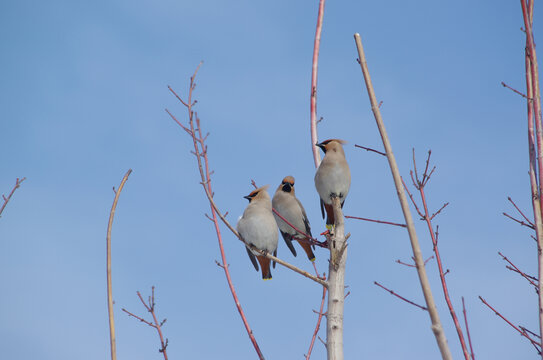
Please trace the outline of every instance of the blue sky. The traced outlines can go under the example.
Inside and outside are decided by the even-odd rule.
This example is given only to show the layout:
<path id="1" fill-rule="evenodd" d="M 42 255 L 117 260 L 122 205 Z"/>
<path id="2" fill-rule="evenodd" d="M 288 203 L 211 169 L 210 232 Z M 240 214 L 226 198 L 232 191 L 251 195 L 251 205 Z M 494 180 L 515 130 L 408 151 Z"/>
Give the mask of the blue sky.
<path id="1" fill-rule="evenodd" d="M 27 177 L 0 219 L 0 349 L 5 359 L 103 359 L 109 356 L 106 292 L 105 233 L 114 191 L 128 167 L 134 170 L 120 198 L 113 230 L 113 282 L 119 359 L 160 359 L 156 332 L 121 313 L 122 307 L 145 316 L 135 291 L 148 295 L 155 284 L 158 316 L 169 319 L 164 328 L 170 358 L 221 359 L 251 359 L 256 358 L 235 308 L 222 271 L 213 262 L 220 257 L 213 226 L 203 215 L 210 210 L 200 185 L 189 138 L 166 116 L 165 107 L 184 120 L 186 112 L 167 90 L 167 84 L 186 96 L 189 77 L 201 60 L 205 60 L 197 79 L 198 108 L 205 130 L 211 133 L 208 142 L 216 201 L 234 223 L 245 207 L 251 179 L 274 190 L 285 175 L 295 176 L 298 196 L 304 204 L 315 233 L 324 229 L 313 181 L 314 172 L 309 135 L 309 87 L 317 1 L 161 1 L 31 1 L 3 2 L 0 13 L 0 135 L 0 192 L 8 193 L 17 177 Z M 482 305 L 476 296 L 482 295 L 515 323 L 538 332 L 536 293 L 518 276 L 506 270 L 497 252 L 501 251 L 526 272 L 536 274 L 536 248 L 529 231 L 502 217 L 502 211 L 514 213 L 507 196 L 531 214 L 524 99 L 499 85 L 501 81 L 524 91 L 524 34 L 519 2 L 443 1 L 327 2 L 321 48 L 318 97 L 319 139 L 342 138 L 348 141 L 346 151 L 354 180 L 344 209 L 346 214 L 401 222 L 402 217 L 387 163 L 382 157 L 354 148 L 354 144 L 382 148 L 358 65 L 353 33 L 361 33 L 373 81 L 401 172 L 408 176 L 413 146 L 421 165 L 429 148 L 437 169 L 426 191 L 433 209 L 448 201 L 451 205 L 435 220 L 440 226 L 440 247 L 455 308 L 461 313 L 461 296 L 465 296 L 476 358 L 536 358 L 533 347 Z M 347 358 L 434 359 L 439 357 L 427 314 L 402 302 L 373 285 L 376 280 L 418 303 L 423 302 L 415 271 L 396 264 L 395 259 L 410 260 L 408 233 L 399 228 L 348 220 L 347 229 L 351 234 L 346 279 L 350 292 L 345 309 L 345 352 Z M 274 281 L 263 282 L 250 263 L 241 243 L 223 227 L 225 247 L 236 290 L 266 358 L 300 359 L 308 348 L 321 296 L 321 287 L 281 267 L 273 270 Z M 454 358 L 461 358 L 458 341 L 442 297 L 435 261 L 426 265 Z M 279 256 L 306 270 L 312 269 L 304 255 L 293 258 L 280 239 Z M 431 244 L 423 222 L 417 224 L 425 258 L 431 255 Z M 541 10 L 535 5 L 536 40 L 543 36 Z M 327 269 L 326 252 L 316 251 L 319 271 Z M 325 358 L 325 348 L 317 342 L 313 359 Z"/>

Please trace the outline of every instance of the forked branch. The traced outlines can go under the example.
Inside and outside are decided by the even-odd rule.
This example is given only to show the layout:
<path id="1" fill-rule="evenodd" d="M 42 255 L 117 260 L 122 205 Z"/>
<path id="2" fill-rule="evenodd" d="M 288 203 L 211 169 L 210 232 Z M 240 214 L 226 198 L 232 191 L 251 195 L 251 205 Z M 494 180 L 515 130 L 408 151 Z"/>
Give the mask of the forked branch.
<path id="1" fill-rule="evenodd" d="M 152 295 L 148 299 L 148 303 L 145 302 L 140 292 L 137 290 L 137 295 L 143 305 L 149 313 L 151 313 L 153 319 L 152 321 L 148 321 L 143 318 L 132 313 L 123 308 L 121 309 L 130 316 L 135 318 L 151 327 L 156 329 L 161 343 L 161 347 L 159 348 L 159 352 L 163 354 L 164 360 L 168 360 L 167 352 L 166 349 L 168 345 L 168 338 L 164 339 L 162 331 L 162 326 L 166 323 L 166 318 L 159 322 L 156 315 L 155 306 L 156 305 L 155 300 L 154 291 L 155 287 L 152 285 Z"/>
<path id="2" fill-rule="evenodd" d="M 182 100 L 171 87 L 167 87 L 187 109 L 188 113 L 188 127 L 184 125 L 179 121 L 166 108 L 166 111 L 175 122 L 192 138 L 194 149 L 192 152 L 196 158 L 202 186 L 210 204 L 211 212 L 220 251 L 222 264 L 220 266 L 223 270 L 236 307 L 244 325 L 249 338 L 259 358 L 263 360 L 264 357 L 258 344 L 244 312 L 234 287 L 228 267 L 218 220 L 219 216 L 232 231 L 233 229 L 220 212 L 218 211 L 213 199 L 213 193 L 211 185 L 211 173 L 209 169 L 209 163 L 207 155 L 207 147 L 205 143 L 206 136 L 202 136 L 200 121 L 192 108 L 196 102 L 191 99 L 196 85 L 195 80 L 198 71 L 202 63 L 200 63 L 190 79 L 189 92 L 187 101 Z M 197 127 L 194 126 L 196 121 Z"/>
<path id="3" fill-rule="evenodd" d="M 464 356 L 466 360 L 470 360 L 468 349 L 458 317 L 452 304 L 445 276 L 449 272 L 444 270 L 438 246 L 437 231 L 434 231 L 432 220 L 448 203 L 441 207 L 438 211 L 431 215 L 428 209 L 425 188 L 433 173 L 436 167 L 434 166 L 429 174 L 428 172 L 430 161 L 431 151 L 428 152 L 425 169 L 420 181 L 418 172 L 416 168 L 415 153 L 413 149 L 414 174 L 417 181 L 414 181 L 414 185 L 419 192 L 423 210 L 421 214 L 422 219 L 426 222 L 432 242 L 437 264 L 443 292 L 451 317 L 452 317 L 463 352 Z M 415 203 L 414 199 L 411 197 L 412 201 Z M 419 208 L 416 204 L 415 207 Z"/>
<path id="4" fill-rule="evenodd" d="M 534 347 L 540 356 L 541 354 L 541 347 L 538 341 L 534 340 L 527 332 L 523 331 L 518 327 L 516 326 L 504 316 L 493 307 L 489 304 L 480 296 L 479 295 L 479 299 L 498 316 L 514 329 L 522 336 L 529 340 Z"/>
<path id="5" fill-rule="evenodd" d="M 6 206 L 13 195 L 15 191 L 15 190 L 19 188 L 21 183 L 27 178 L 25 177 L 24 177 L 21 179 L 17 178 L 14 186 L 7 197 L 3 195 L 2 194 L 3 203 L 1 207 L 0 208 L 0 218 Z"/>

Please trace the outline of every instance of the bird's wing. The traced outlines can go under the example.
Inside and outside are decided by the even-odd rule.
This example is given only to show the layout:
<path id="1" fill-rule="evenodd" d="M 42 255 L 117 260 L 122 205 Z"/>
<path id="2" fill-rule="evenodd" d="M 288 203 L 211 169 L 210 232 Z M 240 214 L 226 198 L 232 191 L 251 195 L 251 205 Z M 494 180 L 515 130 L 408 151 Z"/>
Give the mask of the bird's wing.
<path id="1" fill-rule="evenodd" d="M 249 257 L 254 267 L 257 272 L 259 271 L 259 268 L 258 263 L 255 256 L 247 246 L 246 249 L 246 250 Z"/>
<path id="2" fill-rule="evenodd" d="M 302 213 L 302 217 L 305 227 L 305 233 L 311 237 L 312 237 L 310 225 L 309 221 L 306 214 L 305 210 L 302 205 L 300 201 L 296 198 L 297 201 L 300 207 Z"/>
<path id="3" fill-rule="evenodd" d="M 287 246 L 290 250 L 294 256 L 298 256 L 297 255 L 296 251 L 292 243 L 292 235 L 285 232 L 281 231 L 282 236 Z"/>
<path id="4" fill-rule="evenodd" d="M 320 204 L 322 216 L 323 220 L 325 216 L 324 203 L 322 199 L 320 199 Z"/>

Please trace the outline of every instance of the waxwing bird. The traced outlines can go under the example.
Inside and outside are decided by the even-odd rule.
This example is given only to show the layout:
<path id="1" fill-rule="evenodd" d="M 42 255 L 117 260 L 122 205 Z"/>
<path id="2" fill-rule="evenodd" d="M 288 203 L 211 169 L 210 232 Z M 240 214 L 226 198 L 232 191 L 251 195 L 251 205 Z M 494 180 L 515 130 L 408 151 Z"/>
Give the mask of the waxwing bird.
<path id="1" fill-rule="evenodd" d="M 315 257 L 310 244 L 310 240 L 306 235 L 312 236 L 309 222 L 304 208 L 301 203 L 295 195 L 295 191 L 294 187 L 295 179 L 291 176 L 287 176 L 282 181 L 275 193 L 272 200 L 272 205 L 275 210 L 291 224 L 299 230 L 306 234 L 300 233 L 282 219 L 275 213 L 273 214 L 283 238 L 288 247 L 294 256 L 298 256 L 291 240 L 297 240 L 307 255 L 310 261 L 314 261 Z"/>
<path id="2" fill-rule="evenodd" d="M 267 191 L 267 185 L 253 191 L 243 198 L 248 199 L 249 203 L 243 214 L 237 224 L 237 230 L 244 242 L 266 252 L 276 254 L 278 242 L 278 227 L 272 212 L 272 206 L 270 197 Z M 257 271 L 259 271 L 258 262 L 262 270 L 262 279 L 267 280 L 272 278 L 270 267 L 270 259 L 255 252 L 246 247 L 247 252 L 252 263 Z"/>
<path id="3" fill-rule="evenodd" d="M 331 200 L 332 197 L 339 197 L 342 208 L 350 187 L 351 176 L 349 167 L 347 163 L 342 145 L 347 142 L 337 139 L 329 139 L 315 145 L 322 149 L 325 155 L 315 175 L 315 185 L 320 197 L 321 210 L 323 218 L 325 209 L 327 216 L 326 224 L 329 229 L 334 225 L 335 221 Z"/>

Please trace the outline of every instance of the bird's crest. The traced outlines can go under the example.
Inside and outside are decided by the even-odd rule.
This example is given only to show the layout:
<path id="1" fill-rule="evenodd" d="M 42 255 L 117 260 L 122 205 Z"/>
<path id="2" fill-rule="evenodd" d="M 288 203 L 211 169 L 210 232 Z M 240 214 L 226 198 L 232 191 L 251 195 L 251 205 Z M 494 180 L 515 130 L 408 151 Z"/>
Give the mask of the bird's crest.
<path id="1" fill-rule="evenodd" d="M 282 181 L 282 184 L 291 184 L 289 185 L 294 186 L 295 181 L 294 177 L 293 177 L 289 175 L 290 176 L 286 176 Z"/>
<path id="2" fill-rule="evenodd" d="M 249 200 L 250 203 L 260 192 L 265 191 L 268 189 L 269 185 L 265 185 L 252 191 L 249 195 L 243 197 Z"/>

